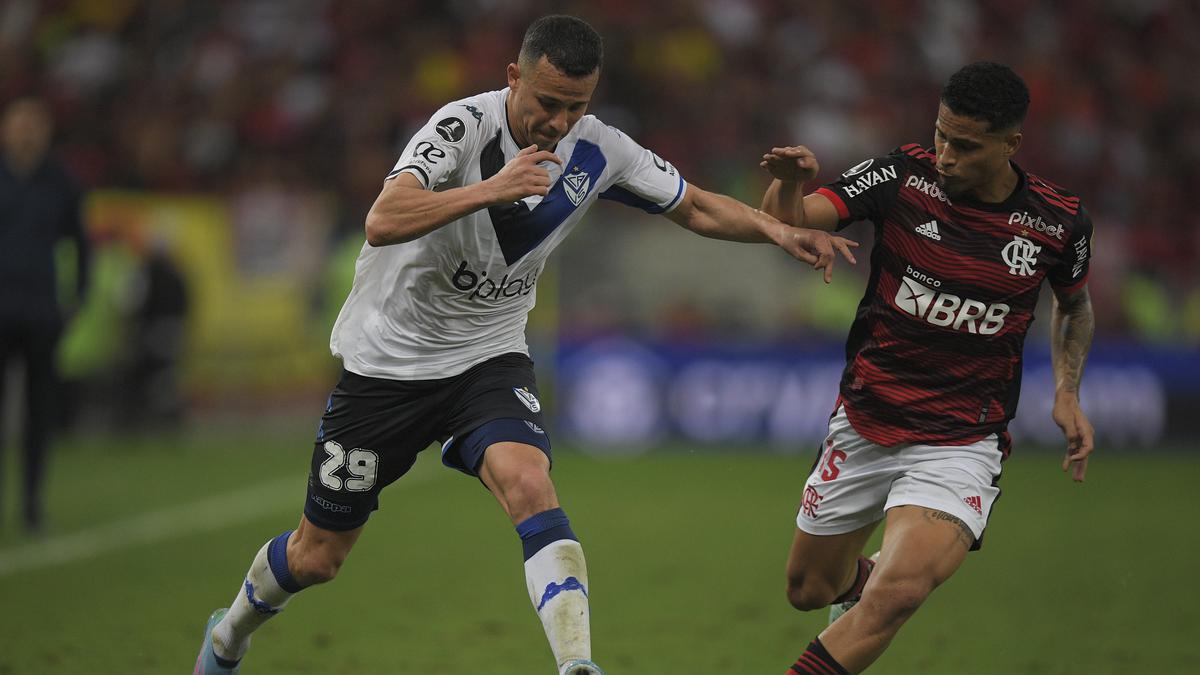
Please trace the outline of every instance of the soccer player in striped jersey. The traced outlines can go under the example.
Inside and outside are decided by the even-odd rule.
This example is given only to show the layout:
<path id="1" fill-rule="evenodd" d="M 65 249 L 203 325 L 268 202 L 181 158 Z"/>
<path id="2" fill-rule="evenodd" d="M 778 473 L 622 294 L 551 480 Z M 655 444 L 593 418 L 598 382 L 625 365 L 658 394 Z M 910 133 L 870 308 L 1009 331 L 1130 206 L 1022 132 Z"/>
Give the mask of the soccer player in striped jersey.
<path id="1" fill-rule="evenodd" d="M 942 91 L 931 150 L 914 143 L 855 165 L 834 182 L 805 195 L 802 186 L 819 172 L 814 154 L 802 146 L 772 149 L 761 163 L 775 178 L 763 199 L 763 210 L 797 226 L 834 230 L 865 219 L 876 226 L 870 278 L 849 334 L 840 393 L 821 454 L 805 484 L 787 569 L 789 601 L 801 611 L 833 606 L 830 623 L 787 672 L 830 674 L 861 672 L 879 657 L 901 627 L 937 586 L 946 581 L 981 542 L 1010 442 L 1006 427 L 1017 409 L 1023 345 L 1043 281 L 1053 289 L 1052 358 L 1057 387 L 1051 416 L 1065 433 L 1067 450 L 1062 467 L 1083 482 L 1094 434 L 1079 402 L 1079 385 L 1094 326 L 1087 284 L 1093 224 L 1077 196 L 1019 167 L 1012 158 L 1019 148 L 1030 94 L 1020 77 L 1004 65 L 979 61 L 953 74 Z M 882 521 L 887 521 L 878 561 L 861 556 L 867 540 Z"/>
<path id="2" fill-rule="evenodd" d="M 734 241 L 772 243 L 830 276 L 835 249 L 851 261 L 850 242 L 825 232 L 791 227 L 735 200 L 687 184 L 673 166 L 620 132 L 585 113 L 601 72 L 601 36 L 575 17 L 551 16 L 536 20 L 526 33 L 518 61 L 507 66 L 508 88 L 448 103 L 410 140 L 366 219 L 366 240 L 356 264 L 354 284 L 335 326 L 330 346 L 345 366 L 316 433 L 304 512 L 297 529 L 270 539 L 258 552 L 228 611 L 219 609 L 210 619 L 195 667 L 196 674 L 237 673 L 253 632 L 306 587 L 333 579 L 363 530 L 381 489 L 403 476 L 431 441 L 441 442 L 443 464 L 477 478 L 493 493 L 520 536 L 528 592 L 552 650 L 558 675 L 601 675 L 591 653 L 588 576 L 582 549 L 550 481 L 551 449 L 524 334 L 527 313 L 534 306 L 536 282 L 551 251 L 568 235 L 598 198 L 609 199 L 659 214 L 702 236 Z M 479 670 L 490 670 L 481 654 Z"/>

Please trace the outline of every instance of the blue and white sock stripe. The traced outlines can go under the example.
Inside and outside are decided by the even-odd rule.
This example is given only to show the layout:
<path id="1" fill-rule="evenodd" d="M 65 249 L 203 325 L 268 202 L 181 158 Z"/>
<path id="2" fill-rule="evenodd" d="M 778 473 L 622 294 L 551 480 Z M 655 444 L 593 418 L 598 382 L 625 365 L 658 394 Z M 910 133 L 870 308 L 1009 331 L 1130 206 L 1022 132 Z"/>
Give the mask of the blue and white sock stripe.
<path id="1" fill-rule="evenodd" d="M 254 587 L 250 580 L 246 579 L 244 582 L 244 591 L 248 601 L 254 609 L 256 613 L 264 615 L 274 615 L 280 612 L 282 608 L 273 607 L 269 604 L 261 600 L 256 596 Z"/>
<path id="2" fill-rule="evenodd" d="M 547 545 L 556 541 L 565 540 L 579 541 L 577 537 L 571 529 L 568 518 L 562 508 L 555 508 L 533 515 L 516 526 L 516 530 L 522 540 L 524 552 L 524 557 L 526 561 Z"/>
<path id="3" fill-rule="evenodd" d="M 548 602 L 561 593 L 569 591 L 581 591 L 585 597 L 589 596 L 586 587 L 575 576 L 569 576 L 560 584 L 552 582 L 547 585 L 540 599 L 536 608 L 539 613 Z"/>
<path id="4" fill-rule="evenodd" d="M 268 562 L 276 581 L 283 590 L 289 593 L 296 593 L 304 588 L 293 577 L 288 566 L 286 553 L 288 540 L 293 531 L 287 531 L 273 539 L 268 546 Z"/>

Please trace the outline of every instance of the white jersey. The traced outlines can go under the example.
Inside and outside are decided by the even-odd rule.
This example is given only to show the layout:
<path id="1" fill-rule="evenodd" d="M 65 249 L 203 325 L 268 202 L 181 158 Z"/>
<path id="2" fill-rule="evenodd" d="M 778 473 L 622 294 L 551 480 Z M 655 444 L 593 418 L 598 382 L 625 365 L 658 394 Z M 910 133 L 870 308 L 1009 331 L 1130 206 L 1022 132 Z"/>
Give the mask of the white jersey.
<path id="1" fill-rule="evenodd" d="M 669 212 L 683 199 L 687 185 L 675 168 L 616 129 L 587 114 L 554 149 L 564 166 L 545 161 L 552 183 L 550 194 L 473 212 L 413 241 L 382 247 L 364 246 L 357 259 L 353 287 L 335 323 L 330 350 L 342 359 L 346 370 L 365 376 L 401 380 L 446 378 L 460 373 L 478 363 L 507 352 L 528 353 L 524 332 L 528 313 L 535 304 L 535 284 L 551 251 L 568 235 L 597 198 L 611 199 L 655 213 Z M 479 183 L 497 172 L 520 151 L 508 128 L 505 107 L 509 89 L 474 96 L 443 106 L 409 142 L 389 178 L 408 172 L 428 189 L 443 190 Z"/>

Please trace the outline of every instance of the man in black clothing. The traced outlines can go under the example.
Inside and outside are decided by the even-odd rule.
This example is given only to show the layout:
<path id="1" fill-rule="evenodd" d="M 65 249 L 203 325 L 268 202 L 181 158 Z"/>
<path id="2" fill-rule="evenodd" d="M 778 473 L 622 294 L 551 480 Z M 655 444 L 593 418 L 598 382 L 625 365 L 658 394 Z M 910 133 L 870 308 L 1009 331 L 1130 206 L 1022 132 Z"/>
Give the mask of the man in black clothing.
<path id="1" fill-rule="evenodd" d="M 48 156 L 52 127 L 49 111 L 41 101 L 23 98 L 8 105 L 0 122 L 0 397 L 9 364 L 22 361 L 25 373 L 24 484 L 24 525 L 31 532 L 42 527 L 41 491 L 47 445 L 54 418 L 55 361 L 58 343 L 66 318 L 84 297 L 88 275 L 89 250 L 81 221 L 81 192 L 62 165 Z M 74 240 L 77 262 L 75 300 L 60 308 L 56 264 L 56 246 L 63 239 Z"/>

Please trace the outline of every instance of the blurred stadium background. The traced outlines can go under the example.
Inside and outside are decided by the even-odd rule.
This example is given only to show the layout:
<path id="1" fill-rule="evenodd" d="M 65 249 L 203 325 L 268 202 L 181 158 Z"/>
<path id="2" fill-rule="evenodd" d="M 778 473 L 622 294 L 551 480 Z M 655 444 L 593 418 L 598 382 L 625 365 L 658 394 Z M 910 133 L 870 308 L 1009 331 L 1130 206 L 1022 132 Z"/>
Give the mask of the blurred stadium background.
<path id="1" fill-rule="evenodd" d="M 673 162 L 690 182 L 756 204 L 767 181 L 756 162 L 772 145 L 804 143 L 818 153 L 823 179 L 907 141 L 929 142 L 939 86 L 960 64 L 983 57 L 1008 63 L 1026 78 L 1034 97 L 1019 162 L 1081 194 L 1097 225 L 1091 287 L 1098 327 L 1083 402 L 1097 428 L 1098 456 L 1082 489 L 1055 472 L 1061 437 L 1049 418 L 1048 296 L 1030 337 L 1015 449 L 987 546 L 911 625 L 877 668 L 882 673 L 1199 673 L 1200 590 L 1185 572 L 1196 556 L 1197 415 L 1200 411 L 1200 134 L 1200 5 L 1180 0 L 795 2 L 759 0 L 537 2 L 372 0 L 6 0 L 0 7 L 0 103 L 35 94 L 50 102 L 57 128 L 55 151 L 89 190 L 85 217 L 95 252 L 93 287 L 62 344 L 61 425 L 50 472 L 47 533 L 30 538 L 16 526 L 18 396 L 5 397 L 0 532 L 0 673 L 183 672 L 191 662 L 204 618 L 232 592 L 250 556 L 267 536 L 291 525 L 300 506 L 312 431 L 340 365 L 328 353 L 328 331 L 349 287 L 365 214 L 406 139 L 445 101 L 500 86 L 527 22 L 544 12 L 570 12 L 591 21 L 606 39 L 606 67 L 591 111 Z M 786 608 L 781 570 L 801 483 L 835 397 L 844 337 L 866 279 L 866 250 L 858 269 L 840 266 L 829 288 L 777 250 L 704 241 L 637 211 L 598 206 L 542 277 L 530 336 L 560 455 L 555 477 L 592 560 L 598 654 L 619 674 L 780 672 L 823 621 Z M 494 673 L 544 672 L 549 658 L 521 585 L 514 537 L 486 494 L 425 458 L 409 486 L 391 489 L 345 574 L 268 626 L 250 658 L 259 672 L 466 673 L 483 659 Z M 849 229 L 869 249 L 869 228 Z M 3 374 L 11 392 L 22 373 Z"/>

